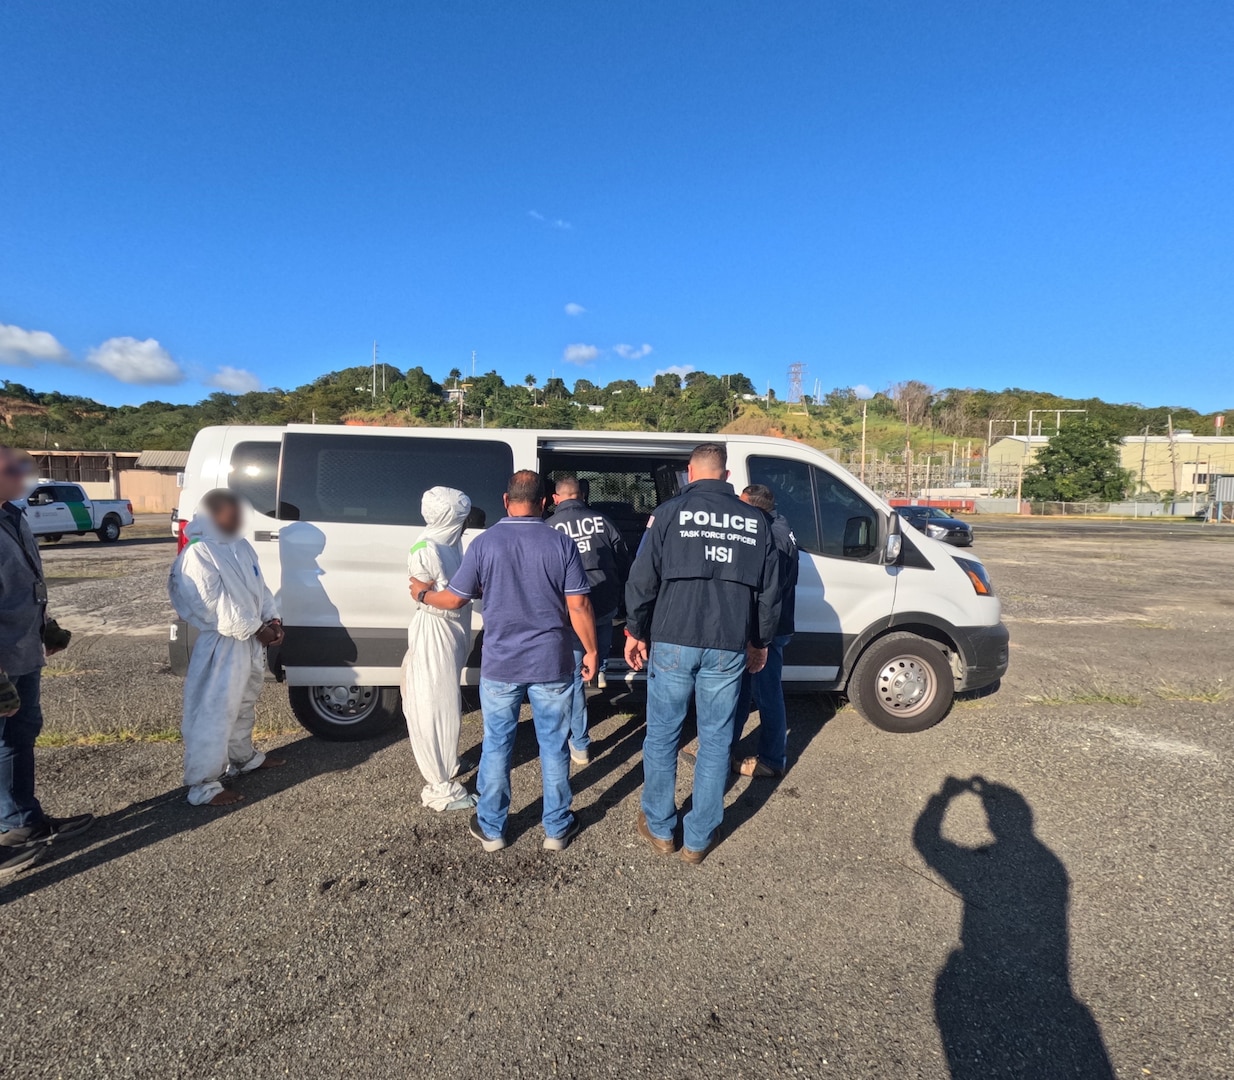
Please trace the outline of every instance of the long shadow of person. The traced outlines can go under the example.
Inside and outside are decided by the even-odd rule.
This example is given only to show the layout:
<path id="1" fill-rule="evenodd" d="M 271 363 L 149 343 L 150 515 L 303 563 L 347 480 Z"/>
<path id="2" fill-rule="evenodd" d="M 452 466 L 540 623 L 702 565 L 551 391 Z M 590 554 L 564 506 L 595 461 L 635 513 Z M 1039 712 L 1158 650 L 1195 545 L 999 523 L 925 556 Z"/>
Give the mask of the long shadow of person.
<path id="1" fill-rule="evenodd" d="M 1075 997 L 1070 981 L 1068 916 L 1069 880 L 1064 864 L 1034 833 L 1032 808 L 1017 790 L 976 776 L 966 781 L 949 776 L 918 818 L 913 831 L 914 844 L 923 859 L 964 901 L 960 942 L 937 975 L 934 998 L 935 1013 L 952 1080 L 998 1080 L 1002 1078 L 1079 1078 L 1101 1080 L 1115 1076 L 1097 1023 L 1086 1006 Z M 982 802 L 993 843 L 971 849 L 943 838 L 940 829 L 953 798 L 965 792 L 975 793 Z"/>
<path id="2" fill-rule="evenodd" d="M 0 887 L 0 906 L 154 845 L 219 820 L 223 816 L 239 815 L 239 824 L 251 807 L 297 785 L 326 774 L 356 768 L 374 754 L 407 737 L 401 731 L 393 730 L 381 736 L 358 743 L 329 742 L 307 736 L 279 748 L 280 754 L 287 754 L 286 767 L 257 771 L 236 781 L 235 787 L 246 795 L 245 801 L 223 808 L 194 807 L 187 804 L 183 787 L 132 804 L 116 812 L 102 816 L 80 842 L 69 841 L 62 853 L 57 847 L 49 860 Z"/>

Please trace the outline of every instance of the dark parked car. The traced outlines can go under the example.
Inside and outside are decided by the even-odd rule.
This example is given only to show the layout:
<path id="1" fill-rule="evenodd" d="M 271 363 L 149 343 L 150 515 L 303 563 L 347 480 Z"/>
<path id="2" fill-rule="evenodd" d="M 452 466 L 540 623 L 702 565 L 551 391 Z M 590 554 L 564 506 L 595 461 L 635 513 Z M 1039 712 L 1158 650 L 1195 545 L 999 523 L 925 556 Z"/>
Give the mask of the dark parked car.
<path id="1" fill-rule="evenodd" d="M 952 517 L 936 507 L 922 506 L 897 507 L 898 512 L 906 522 L 927 535 L 952 545 L 964 547 L 973 545 L 973 531 L 970 525 L 965 522 Z"/>

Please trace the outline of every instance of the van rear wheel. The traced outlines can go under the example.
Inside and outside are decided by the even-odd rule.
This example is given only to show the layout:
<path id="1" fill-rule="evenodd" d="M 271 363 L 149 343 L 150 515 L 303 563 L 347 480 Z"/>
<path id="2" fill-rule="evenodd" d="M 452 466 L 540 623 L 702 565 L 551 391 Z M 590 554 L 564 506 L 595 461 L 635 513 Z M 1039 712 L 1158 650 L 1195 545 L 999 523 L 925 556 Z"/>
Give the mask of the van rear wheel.
<path id="1" fill-rule="evenodd" d="M 351 686 L 289 686 L 289 704 L 298 722 L 312 734 L 330 741 L 357 741 L 384 735 L 402 717 L 399 691 L 397 687 Z"/>
<path id="2" fill-rule="evenodd" d="M 925 730 L 941 721 L 949 712 L 955 693 L 954 678 L 946 656 L 935 644 L 915 634 L 897 631 L 876 640 L 860 657 L 848 682 L 847 695 L 857 712 L 876 727 L 892 733 L 912 733 Z"/>

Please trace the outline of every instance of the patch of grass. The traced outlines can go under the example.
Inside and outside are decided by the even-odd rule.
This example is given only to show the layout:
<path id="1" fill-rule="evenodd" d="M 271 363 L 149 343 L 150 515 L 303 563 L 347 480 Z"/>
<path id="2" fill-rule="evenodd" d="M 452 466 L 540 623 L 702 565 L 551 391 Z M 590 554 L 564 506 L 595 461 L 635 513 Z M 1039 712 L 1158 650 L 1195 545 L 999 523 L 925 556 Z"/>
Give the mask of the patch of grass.
<path id="1" fill-rule="evenodd" d="M 1157 697 L 1168 701 L 1214 703 L 1230 700 L 1230 689 L 1219 680 L 1215 685 L 1185 687 L 1163 681 L 1154 691 Z"/>
<path id="2" fill-rule="evenodd" d="M 45 732 L 38 737 L 35 746 L 53 748 L 72 746 L 94 746 L 124 743 L 157 742 L 179 742 L 181 733 L 175 729 L 166 729 L 149 732 L 139 732 L 129 729 L 119 729 L 114 731 L 104 732 Z"/>
<path id="3" fill-rule="evenodd" d="M 1136 706 L 1143 704 L 1142 697 L 1132 693 L 1093 686 L 1089 688 L 1078 688 L 1072 691 L 1055 691 L 1040 695 L 1030 695 L 1027 699 L 1028 703 L 1052 706 L 1109 704 L 1113 705 Z"/>
<path id="4" fill-rule="evenodd" d="M 135 743 L 170 743 L 182 741 L 179 728 L 160 729 L 140 732 L 132 729 L 122 728 L 110 731 L 85 732 L 63 731 L 46 731 L 37 738 L 36 746 L 44 748 L 87 747 Z M 253 736 L 258 740 L 301 734 L 304 730 L 297 726 L 293 728 L 281 727 L 256 727 Z"/>

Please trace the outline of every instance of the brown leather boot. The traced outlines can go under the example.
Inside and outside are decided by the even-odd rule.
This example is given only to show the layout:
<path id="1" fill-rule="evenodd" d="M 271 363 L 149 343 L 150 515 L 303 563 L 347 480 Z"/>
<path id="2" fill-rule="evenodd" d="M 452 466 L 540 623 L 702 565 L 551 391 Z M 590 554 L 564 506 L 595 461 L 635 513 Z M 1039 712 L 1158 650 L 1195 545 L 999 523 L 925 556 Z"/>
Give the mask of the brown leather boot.
<path id="1" fill-rule="evenodd" d="M 677 851 L 674 839 L 661 839 L 653 835 L 648 828 L 644 813 L 640 809 L 637 820 L 637 832 L 649 845 L 657 855 L 670 856 Z"/>

